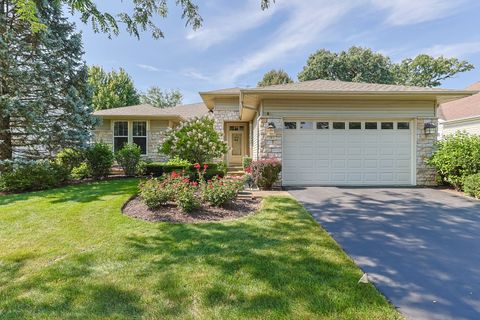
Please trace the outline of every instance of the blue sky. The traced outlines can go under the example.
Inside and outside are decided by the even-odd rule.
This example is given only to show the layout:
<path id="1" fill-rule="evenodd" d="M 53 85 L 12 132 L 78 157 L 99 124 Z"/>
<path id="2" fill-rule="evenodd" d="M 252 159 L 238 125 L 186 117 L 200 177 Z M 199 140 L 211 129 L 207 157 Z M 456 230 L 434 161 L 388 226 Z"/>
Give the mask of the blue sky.
<path id="1" fill-rule="evenodd" d="M 83 31 L 85 58 L 89 65 L 101 65 L 107 70 L 123 68 L 131 75 L 138 89 L 142 91 L 153 85 L 166 89 L 180 89 L 184 94 L 184 103 L 200 102 L 199 91 L 239 86 L 243 87 L 254 86 L 265 72 L 273 68 L 283 68 L 295 79 L 310 54 L 321 48 L 337 51 L 347 49 L 352 45 L 369 47 L 388 55 L 395 61 L 422 53 L 466 59 L 476 66 L 475 70 L 461 74 L 445 82 L 443 87 L 461 88 L 480 80 L 480 0 L 279 0 L 268 10 L 260 11 L 260 0 L 233 1 L 229 0 L 197 0 L 204 23 L 200 30 L 194 31 L 181 20 L 178 8 L 170 0 L 169 17 L 158 22 L 165 33 L 165 39 L 155 40 L 146 32 L 139 41 L 122 30 L 120 36 L 109 39 L 106 35 L 93 33 L 90 26 L 77 22 L 77 27 Z M 128 1 L 104 0 L 101 8 L 113 13 L 128 10 Z"/>

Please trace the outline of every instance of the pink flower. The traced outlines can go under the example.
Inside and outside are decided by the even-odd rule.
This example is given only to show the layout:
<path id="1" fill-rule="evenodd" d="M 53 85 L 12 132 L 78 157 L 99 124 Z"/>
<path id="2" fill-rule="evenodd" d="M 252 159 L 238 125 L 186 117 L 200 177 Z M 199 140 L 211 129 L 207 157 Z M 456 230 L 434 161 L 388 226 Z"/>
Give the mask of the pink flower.
<path id="1" fill-rule="evenodd" d="M 194 168 L 198 169 L 197 170 L 201 168 L 199 167 L 201 167 L 199 163 L 196 163 L 194 166 Z"/>
<path id="2" fill-rule="evenodd" d="M 203 168 L 204 166 L 204 170 L 206 170 L 208 168 L 208 164 L 204 164 Z"/>
<path id="3" fill-rule="evenodd" d="M 193 184 L 193 186 L 197 187 L 198 186 L 198 182 L 194 181 L 196 182 L 191 183 Z"/>
<path id="4" fill-rule="evenodd" d="M 172 178 L 177 178 L 179 176 L 177 172 L 173 171 L 171 175 Z"/>

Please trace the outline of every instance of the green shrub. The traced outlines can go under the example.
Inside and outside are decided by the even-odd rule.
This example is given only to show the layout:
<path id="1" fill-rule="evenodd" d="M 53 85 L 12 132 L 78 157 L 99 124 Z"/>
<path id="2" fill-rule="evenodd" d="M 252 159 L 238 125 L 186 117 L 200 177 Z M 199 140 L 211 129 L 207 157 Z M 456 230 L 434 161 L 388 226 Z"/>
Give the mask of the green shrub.
<path id="1" fill-rule="evenodd" d="M 165 174 L 169 174 L 174 172 L 187 175 L 191 181 L 197 181 L 197 172 L 194 165 L 170 165 L 166 163 L 153 162 L 145 165 L 145 175 L 148 176 L 159 177 Z M 207 164 L 208 168 L 205 174 L 205 179 L 207 180 L 211 179 L 216 176 L 223 177 L 226 175 L 226 169 L 225 164 L 221 162 L 222 163 L 215 163 Z"/>
<path id="2" fill-rule="evenodd" d="M 126 176 L 135 176 L 137 172 L 137 168 L 141 158 L 141 149 L 138 145 L 131 143 L 126 143 L 120 150 L 115 153 L 115 159 L 122 168 Z"/>
<path id="3" fill-rule="evenodd" d="M 430 165 L 434 166 L 444 181 L 458 189 L 462 189 L 462 184 L 465 177 L 480 172 L 480 136 L 474 135 L 470 135 L 466 133 L 459 133 L 448 136 L 437 143 L 437 149 L 428 162 Z"/>
<path id="4" fill-rule="evenodd" d="M 85 154 L 83 150 L 72 148 L 66 148 L 57 153 L 55 160 L 58 164 L 62 166 L 69 172 L 71 172 L 73 168 L 80 166 L 81 164 L 85 159 Z"/>
<path id="5" fill-rule="evenodd" d="M 168 160 L 165 164 L 168 166 L 182 166 L 187 167 L 191 165 L 191 164 L 188 160 L 184 160 L 177 156 L 174 156 L 174 157 Z"/>
<path id="6" fill-rule="evenodd" d="M 206 163 L 211 161 L 216 158 L 223 156 L 227 151 L 227 145 L 220 136 L 214 127 L 214 120 L 207 116 L 200 118 L 194 118 L 188 121 L 183 122 L 177 127 L 173 129 L 168 129 L 164 142 L 158 151 L 171 157 L 177 156 L 192 163 Z"/>
<path id="7" fill-rule="evenodd" d="M 87 163 L 86 162 L 82 162 L 79 166 L 75 167 L 71 170 L 71 177 L 74 179 L 78 180 L 82 180 L 90 177 L 91 176 L 90 169 Z"/>
<path id="8" fill-rule="evenodd" d="M 182 187 L 178 188 L 175 201 L 178 207 L 184 212 L 189 213 L 197 209 L 201 206 L 200 200 L 197 194 L 198 188 L 194 186 L 187 181 Z"/>
<path id="9" fill-rule="evenodd" d="M 108 176 L 111 168 L 113 164 L 114 157 L 112 152 L 110 146 L 103 143 L 95 143 L 87 149 L 86 154 L 86 161 L 90 171 L 91 176 L 95 179 L 103 178 Z"/>
<path id="10" fill-rule="evenodd" d="M 243 188 L 244 183 L 242 179 L 223 179 L 216 177 L 207 182 L 202 188 L 202 196 L 203 200 L 209 203 L 213 206 L 223 206 L 233 200 Z"/>
<path id="11" fill-rule="evenodd" d="M 140 183 L 139 188 L 141 197 L 147 206 L 151 209 L 155 209 L 166 204 L 166 203 L 175 199 L 175 191 L 174 182 L 171 178 L 167 178 L 163 180 L 159 180 L 155 178 L 149 179 Z"/>
<path id="12" fill-rule="evenodd" d="M 139 176 L 145 176 L 146 174 L 148 162 L 143 160 L 140 160 L 136 168 L 136 175 Z"/>
<path id="13" fill-rule="evenodd" d="M 0 187 L 1 191 L 16 192 L 47 189 L 58 186 L 68 180 L 69 172 L 62 166 L 54 162 L 43 160 L 32 161 L 18 160 L 12 161 L 10 160 L 0 161 Z"/>
<path id="14" fill-rule="evenodd" d="M 465 177 L 463 183 L 464 191 L 471 196 L 480 199 L 480 173 L 479 173 Z"/>
<path id="15" fill-rule="evenodd" d="M 243 157 L 242 161 L 242 165 L 243 169 L 246 169 L 251 167 L 251 165 L 252 161 L 253 161 L 251 157 L 246 156 L 244 157 Z"/>
<path id="16" fill-rule="evenodd" d="M 252 161 L 251 167 L 252 169 L 252 177 L 255 184 L 261 189 L 266 189 L 268 190 L 272 188 L 274 184 L 278 181 L 279 175 L 282 169 L 280 160 L 275 159 L 268 159 L 264 160 Z"/>

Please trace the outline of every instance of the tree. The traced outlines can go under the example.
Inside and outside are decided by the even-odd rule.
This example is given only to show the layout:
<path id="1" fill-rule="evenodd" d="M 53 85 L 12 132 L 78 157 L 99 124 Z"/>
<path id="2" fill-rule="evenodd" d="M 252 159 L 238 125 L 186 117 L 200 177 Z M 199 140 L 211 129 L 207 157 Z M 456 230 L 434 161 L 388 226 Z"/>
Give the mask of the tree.
<path id="1" fill-rule="evenodd" d="M 100 66 L 93 66 L 88 69 L 89 83 L 92 88 L 93 92 L 92 102 L 95 110 L 107 109 L 126 106 L 135 105 L 140 103 L 139 95 L 130 76 L 126 72 L 123 68 L 117 72 L 113 70 L 107 73 Z"/>
<path id="2" fill-rule="evenodd" d="M 292 83 L 293 81 L 288 74 L 283 69 L 279 69 L 277 70 L 273 69 L 264 74 L 264 75 L 262 80 L 258 82 L 257 86 L 259 87 L 263 87 L 272 85 L 283 84 Z"/>
<path id="3" fill-rule="evenodd" d="M 158 151 L 171 157 L 178 157 L 191 163 L 198 163 L 202 164 L 224 155 L 227 151 L 227 144 L 221 138 L 219 134 L 214 127 L 214 120 L 207 116 L 199 118 L 194 118 L 188 121 L 183 122 L 177 127 L 173 129 L 169 128 L 166 134 L 165 140 Z"/>
<path id="4" fill-rule="evenodd" d="M 442 81 L 460 73 L 472 70 L 474 66 L 466 61 L 461 61 L 456 58 L 446 58 L 442 56 L 435 58 L 425 54 L 421 54 L 412 59 L 410 58 L 405 59 L 401 62 L 393 67 L 393 71 L 395 83 L 415 86 L 430 87 L 435 87 L 440 86 Z"/>
<path id="5" fill-rule="evenodd" d="M 379 53 L 374 53 L 371 49 L 359 47 L 352 47 L 347 51 L 343 51 L 336 53 L 323 49 L 319 50 L 308 58 L 306 65 L 298 75 L 298 80 L 303 81 L 320 79 L 331 80 L 337 80 L 353 82 L 386 83 L 384 84 L 393 83 L 393 76 L 391 70 L 392 66 L 391 59 Z"/>
<path id="6" fill-rule="evenodd" d="M 156 107 L 163 108 L 168 107 L 172 107 L 182 103 L 183 97 L 182 93 L 178 90 L 171 90 L 169 91 L 165 90 L 165 91 L 158 87 L 154 86 L 145 91 L 147 92 L 140 96 L 141 103 L 150 104 Z"/>
<path id="7" fill-rule="evenodd" d="M 97 6 L 94 0 L 55 0 L 55 4 L 63 4 L 73 13 L 75 12 L 80 14 L 82 22 L 91 24 L 94 31 L 117 35 L 119 32 L 118 22 L 125 24 L 128 33 L 138 38 L 141 32 L 149 31 L 154 38 L 160 38 L 164 36 L 163 32 L 158 26 L 158 17 L 166 19 L 168 12 L 167 0 L 132 0 L 130 2 L 133 7 L 133 14 L 122 12 L 116 14 L 100 11 Z M 21 21 L 28 23 L 32 32 L 37 32 L 44 29 L 45 25 L 38 18 L 38 0 L 11 0 L 15 6 L 15 13 Z M 194 30 L 199 28 L 202 24 L 202 18 L 199 13 L 199 8 L 194 2 L 194 0 L 175 0 L 176 5 L 180 7 L 182 12 L 182 19 L 186 19 L 186 25 L 192 26 Z M 267 9 L 274 0 L 260 0 L 262 10 Z"/>
<path id="8" fill-rule="evenodd" d="M 303 69 L 298 75 L 300 81 L 314 80 L 319 79 L 374 83 L 411 85 L 429 87 L 435 87 L 441 85 L 441 81 L 449 78 L 459 73 L 471 70 L 475 67 L 466 61 L 461 61 L 455 58 L 446 58 L 442 57 L 436 58 L 423 54 L 419 55 L 413 59 L 406 59 L 397 64 L 392 63 L 390 58 L 380 53 L 375 53 L 371 49 L 358 47 L 352 47 L 347 51 L 343 51 L 336 53 L 323 49 L 319 50 L 308 58 L 307 62 Z"/>
<path id="9" fill-rule="evenodd" d="M 0 160 L 10 159 L 14 156 L 26 158 L 40 158 L 53 155 L 58 150 L 65 147 L 83 147 L 89 139 L 90 130 L 97 121 L 91 115 L 91 94 L 87 81 L 87 67 L 82 59 L 83 53 L 80 33 L 75 33 L 75 26 L 63 17 L 61 7 L 56 2 L 48 1 L 38 2 L 37 15 L 40 23 L 45 26 L 43 30 L 33 33 L 29 24 L 19 19 L 16 13 L 19 9 L 8 0 L 0 0 L 0 73 Z"/>

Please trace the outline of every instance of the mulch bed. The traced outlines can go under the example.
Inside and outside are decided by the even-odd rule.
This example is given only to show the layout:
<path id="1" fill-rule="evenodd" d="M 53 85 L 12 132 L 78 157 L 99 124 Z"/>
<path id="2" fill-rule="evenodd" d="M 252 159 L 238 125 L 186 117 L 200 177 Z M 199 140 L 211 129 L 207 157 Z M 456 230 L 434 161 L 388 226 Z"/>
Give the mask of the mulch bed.
<path id="1" fill-rule="evenodd" d="M 231 203 L 224 207 L 215 207 L 207 205 L 203 205 L 199 210 L 191 213 L 184 213 L 172 203 L 155 210 L 149 209 L 144 203 L 138 195 L 132 198 L 123 206 L 122 211 L 125 215 L 135 218 L 153 222 L 192 223 L 231 220 L 240 218 L 251 214 L 257 211 L 260 206 L 261 199 L 257 198 L 253 199 L 236 199 Z"/>

